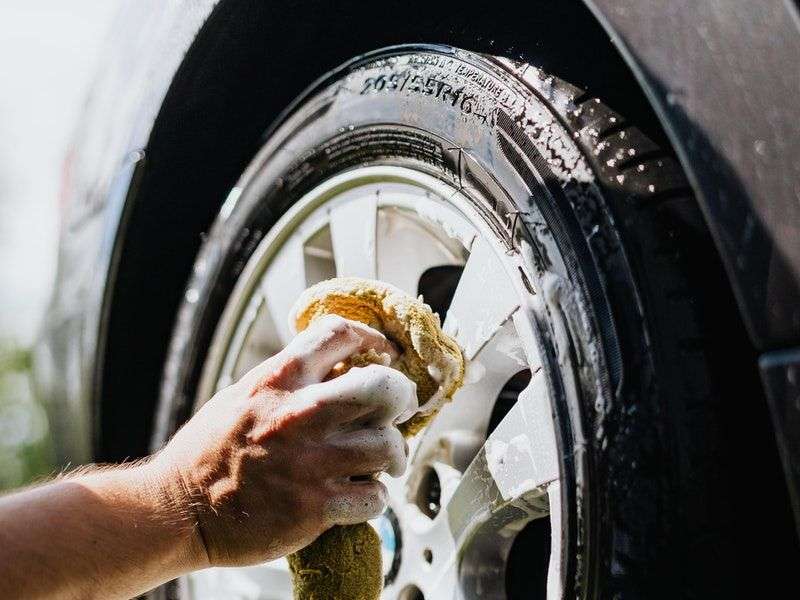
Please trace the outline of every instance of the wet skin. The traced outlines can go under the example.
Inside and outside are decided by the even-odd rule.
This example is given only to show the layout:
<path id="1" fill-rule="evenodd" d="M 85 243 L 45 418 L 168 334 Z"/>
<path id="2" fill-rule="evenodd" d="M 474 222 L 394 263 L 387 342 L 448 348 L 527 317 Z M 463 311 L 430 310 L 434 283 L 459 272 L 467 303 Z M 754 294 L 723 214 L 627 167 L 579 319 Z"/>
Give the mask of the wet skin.
<path id="1" fill-rule="evenodd" d="M 417 410 L 416 387 L 407 377 L 383 364 L 353 369 L 336 379 L 325 381 L 330 371 L 349 356 L 372 349 L 385 356 L 387 365 L 397 352 L 382 334 L 362 324 L 333 316 L 322 319 L 295 338 L 286 348 L 210 399 L 159 453 L 142 463 L 74 474 L 0 499 L 0 597 L 124 598 L 134 596 L 179 575 L 210 566 L 248 565 L 280 557 L 305 546 L 332 525 L 358 523 L 379 515 L 386 502 L 386 489 L 371 476 L 384 471 L 397 476 L 405 470 L 407 447 L 396 425 Z"/>

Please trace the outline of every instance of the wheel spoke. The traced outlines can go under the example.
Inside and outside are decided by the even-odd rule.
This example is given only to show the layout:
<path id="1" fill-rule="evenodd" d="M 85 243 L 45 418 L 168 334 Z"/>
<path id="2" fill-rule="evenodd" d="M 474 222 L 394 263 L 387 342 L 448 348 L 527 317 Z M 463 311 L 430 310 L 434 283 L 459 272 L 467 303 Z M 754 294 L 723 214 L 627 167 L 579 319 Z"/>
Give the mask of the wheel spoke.
<path id="1" fill-rule="evenodd" d="M 472 250 L 463 272 L 445 320 L 444 331 L 455 337 L 464 351 L 467 359 L 471 360 L 499 329 L 508 318 L 519 306 L 519 294 L 514 288 L 499 259 L 487 242 L 478 237 L 473 244 Z"/>
<path id="2" fill-rule="evenodd" d="M 237 380 L 254 367 L 269 357 L 279 352 L 281 348 L 274 343 L 277 338 L 277 329 L 270 312 L 263 301 L 263 297 L 255 297 L 243 318 L 244 339 L 240 340 L 238 331 L 233 340 L 232 346 L 239 344 L 241 348 L 240 352 L 235 355 L 231 354 L 230 358 L 235 358 L 230 365 L 226 363 L 223 367 L 222 374 L 229 374 L 229 384 Z"/>
<path id="3" fill-rule="evenodd" d="M 541 373 L 532 378 L 530 385 L 521 393 L 517 402 L 488 438 L 484 446 L 470 465 L 447 505 L 447 513 L 452 533 L 458 547 L 463 544 L 473 530 L 491 515 L 503 511 L 509 514 L 502 520 L 518 521 L 548 515 L 547 487 L 559 478 L 554 429 L 545 378 Z"/>
<path id="4" fill-rule="evenodd" d="M 336 265 L 336 273 L 338 277 L 353 276 L 375 279 L 377 273 L 376 256 L 377 196 L 369 195 L 346 203 L 335 208 L 331 211 L 330 224 L 331 234 Z"/>
<path id="5" fill-rule="evenodd" d="M 440 474 L 442 510 L 431 522 L 421 517 L 414 503 L 406 504 L 405 520 L 414 530 L 406 556 L 411 562 L 411 570 L 402 571 L 399 583 L 415 582 L 429 597 L 443 597 L 442 593 L 453 588 L 453 578 L 458 578 L 461 590 L 481 590 L 481 598 L 505 599 L 502 575 L 506 557 L 516 533 L 532 520 L 550 516 L 552 532 L 551 560 L 548 575 L 548 598 L 556 598 L 560 585 L 560 501 L 558 481 L 559 475 L 554 433 L 545 377 L 541 373 L 535 375 L 512 409 L 493 431 L 462 477 L 448 475 L 454 472 L 453 468 L 438 462 L 429 463 Z M 434 559 L 429 566 L 421 563 L 418 557 L 421 548 L 432 548 Z"/>
<path id="6" fill-rule="evenodd" d="M 408 577 L 433 596 L 453 587 L 453 577 L 458 579 L 462 590 L 481 590 L 481 598 L 498 599 L 505 598 L 502 573 L 515 534 L 531 520 L 554 514 L 555 522 L 559 518 L 558 466 L 554 431 L 545 376 L 537 369 L 538 357 L 525 356 L 520 352 L 515 319 L 508 319 L 475 356 L 473 363 L 487 368 L 483 376 L 465 386 L 427 430 L 414 457 L 414 465 L 434 468 L 439 475 L 442 509 L 427 529 L 416 533 L 412 559 L 419 553 L 418 545 L 433 548 L 436 558 L 431 565 L 417 565 L 427 574 L 420 583 L 419 573 L 408 573 Z M 485 433 L 494 401 L 510 377 L 530 365 L 534 373 L 531 382 L 520 394 L 515 404 L 487 438 Z M 415 468 L 409 475 L 408 511 L 414 515 L 420 507 L 419 492 L 422 479 Z M 556 528 L 553 540 L 554 565 L 558 566 L 560 543 Z M 560 589 L 558 571 L 554 566 L 550 590 Z M 461 476 L 451 475 L 463 469 L 465 460 L 472 457 L 472 461 Z"/>
<path id="7" fill-rule="evenodd" d="M 189 576 L 190 586 L 194 600 L 215 600 L 219 598 L 234 598 L 246 600 L 282 600 L 292 597 L 291 577 L 285 558 L 271 562 L 248 567 L 234 568 L 212 568 L 196 572 Z"/>
<path id="8" fill-rule="evenodd" d="M 427 269 L 435 266 L 461 264 L 463 259 L 455 248 L 456 242 L 452 243 L 453 249 L 444 243 L 431 243 L 431 232 L 418 217 L 403 209 L 382 207 L 378 214 L 377 254 L 378 276 L 380 280 L 388 282 L 408 293 L 415 296 L 419 293 L 419 279 Z"/>
<path id="9" fill-rule="evenodd" d="M 398 480 L 381 476 L 387 487 L 392 515 L 377 523 L 384 536 L 386 557 L 395 548 L 389 583 L 382 597 L 395 598 L 410 585 L 420 588 L 426 598 L 506 598 L 504 571 L 516 536 L 531 520 L 549 517 L 530 526 L 525 535 L 552 529 L 547 598 L 555 600 L 561 592 L 560 481 L 554 431 L 547 384 L 536 349 L 536 331 L 528 310 L 520 309 L 526 296 L 518 281 L 514 256 L 508 261 L 481 223 L 472 218 L 472 206 L 453 189 L 430 177 L 388 167 L 383 180 L 372 169 L 355 177 L 339 176 L 299 202 L 281 220 L 282 225 L 267 235 L 242 274 L 253 274 L 246 285 L 237 285 L 242 299 L 232 302 L 218 359 L 206 367 L 216 383 L 225 383 L 290 341 L 293 331 L 288 319 L 291 307 L 306 287 L 335 275 L 382 279 L 414 295 L 422 293 L 436 310 L 446 311 L 445 330 L 458 339 L 468 363 L 464 386 L 419 437 L 409 441 L 410 469 Z M 241 569 L 211 569 L 183 579 L 193 597 L 291 598 L 291 579 L 285 564 L 274 563 Z M 529 386 L 517 395 L 527 380 L 523 370 L 533 373 Z"/>
<path id="10" fill-rule="evenodd" d="M 268 267 L 263 280 L 263 290 L 272 319 L 279 336 L 282 345 L 286 345 L 291 340 L 293 333 L 289 325 L 288 319 L 290 310 L 295 301 L 306 288 L 304 253 L 302 240 L 299 235 L 292 235 Z"/>
<path id="11" fill-rule="evenodd" d="M 440 517 L 434 520 L 428 519 L 414 503 L 401 503 L 395 504 L 402 530 L 402 561 L 393 585 L 387 588 L 388 597 L 393 598 L 408 584 L 415 584 L 423 590 L 426 598 L 443 598 L 452 597 L 452 592 L 455 588 L 457 551 L 446 520 Z M 438 464 L 436 468 L 442 487 L 443 493 L 449 493 L 457 484 L 459 473 L 446 465 Z M 384 480 L 389 488 L 390 498 L 402 498 L 403 492 L 398 495 L 392 495 L 393 488 Z"/>
<path id="12" fill-rule="evenodd" d="M 489 340 L 469 363 L 465 384 L 456 394 L 452 402 L 446 404 L 425 431 L 419 444 L 414 464 L 422 464 L 435 460 L 449 464 L 462 471 L 467 467 L 485 440 L 492 411 L 499 394 L 511 377 L 532 365 L 523 352 L 513 319 L 507 319 L 503 325 Z"/>
<path id="13" fill-rule="evenodd" d="M 271 325 L 271 333 L 274 340 L 275 336 L 274 326 L 271 317 L 265 306 L 265 297 L 257 291 L 250 300 L 246 309 L 240 318 L 230 344 L 233 351 L 229 351 L 225 358 L 217 380 L 216 392 L 234 382 L 245 372 L 258 363 L 252 363 L 255 359 L 253 350 L 257 350 L 255 346 L 258 337 L 257 332 L 260 326 Z"/>

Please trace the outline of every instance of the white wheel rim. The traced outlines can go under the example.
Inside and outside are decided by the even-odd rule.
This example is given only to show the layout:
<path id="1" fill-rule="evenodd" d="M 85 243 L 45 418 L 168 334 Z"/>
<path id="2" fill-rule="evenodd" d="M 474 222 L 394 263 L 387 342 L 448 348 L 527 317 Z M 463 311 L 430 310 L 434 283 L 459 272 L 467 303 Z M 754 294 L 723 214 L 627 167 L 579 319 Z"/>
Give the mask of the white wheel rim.
<path id="1" fill-rule="evenodd" d="M 443 328 L 459 341 L 469 362 L 466 384 L 424 432 L 411 441 L 411 462 L 406 474 L 398 479 L 385 478 L 402 545 L 398 562 L 382 598 L 419 598 L 409 590 L 418 590 L 424 598 L 506 598 L 503 569 L 516 532 L 533 519 L 549 516 L 552 530 L 546 597 L 561 598 L 561 549 L 559 465 L 550 400 L 535 343 L 530 306 L 532 299 L 517 275 L 522 265 L 516 253 L 508 253 L 463 192 L 429 175 L 403 167 L 371 166 L 342 173 L 324 182 L 300 199 L 272 228 L 250 258 L 226 306 L 204 366 L 197 397 L 205 400 L 285 344 L 290 336 L 288 310 L 305 287 L 331 276 L 358 276 L 383 279 L 415 295 L 420 275 L 431 266 L 465 265 Z M 285 559 L 253 567 L 209 570 L 190 575 L 184 583 L 192 598 L 292 599 L 290 580 Z M 495 400 L 508 379 L 527 367 L 533 376 L 510 411 L 486 438 L 486 433 Z M 436 472 L 441 489 L 440 511 L 432 518 L 422 512 L 415 492 L 430 469 Z M 385 557 L 393 556 L 391 527 L 386 520 L 374 524 L 384 531 Z M 241 190 L 235 190 L 223 210 L 223 219 L 233 211 Z"/>

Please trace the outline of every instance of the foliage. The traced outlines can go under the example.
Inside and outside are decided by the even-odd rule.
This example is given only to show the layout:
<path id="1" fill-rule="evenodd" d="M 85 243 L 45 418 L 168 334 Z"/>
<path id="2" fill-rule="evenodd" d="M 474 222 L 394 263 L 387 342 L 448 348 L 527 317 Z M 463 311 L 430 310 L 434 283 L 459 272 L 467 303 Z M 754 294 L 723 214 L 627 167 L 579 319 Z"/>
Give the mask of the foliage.
<path id="1" fill-rule="evenodd" d="M 49 442 L 49 429 L 46 414 L 43 407 L 34 396 L 31 380 L 31 353 L 7 343 L 0 342 L 0 490 L 18 487 L 50 473 L 54 466 L 52 448 Z"/>

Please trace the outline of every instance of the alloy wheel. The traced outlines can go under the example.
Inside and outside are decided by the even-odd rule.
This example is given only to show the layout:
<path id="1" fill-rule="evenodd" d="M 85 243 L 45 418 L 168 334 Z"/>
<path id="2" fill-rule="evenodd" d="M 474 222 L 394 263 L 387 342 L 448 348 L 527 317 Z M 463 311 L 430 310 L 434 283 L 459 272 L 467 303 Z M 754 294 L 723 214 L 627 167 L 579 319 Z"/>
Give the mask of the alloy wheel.
<path id="1" fill-rule="evenodd" d="M 430 425 L 412 441 L 409 468 L 400 479 L 384 478 L 390 495 L 387 511 L 373 522 L 383 541 L 385 598 L 405 600 L 423 598 L 496 598 L 561 596 L 561 491 L 558 454 L 547 382 L 537 350 L 531 304 L 537 297 L 519 283 L 520 258 L 505 247 L 461 190 L 421 171 L 395 166 L 370 166 L 343 172 L 317 186 L 297 202 L 266 235 L 248 261 L 223 314 L 202 373 L 197 399 L 207 399 L 284 345 L 292 336 L 287 313 L 305 287 L 334 276 L 356 276 L 381 279 L 426 299 L 441 313 L 445 330 L 459 341 L 468 361 L 466 384 Z M 192 598 L 234 597 L 283 600 L 291 597 L 290 575 L 284 560 L 253 567 L 209 570 L 192 575 L 183 583 Z"/>

